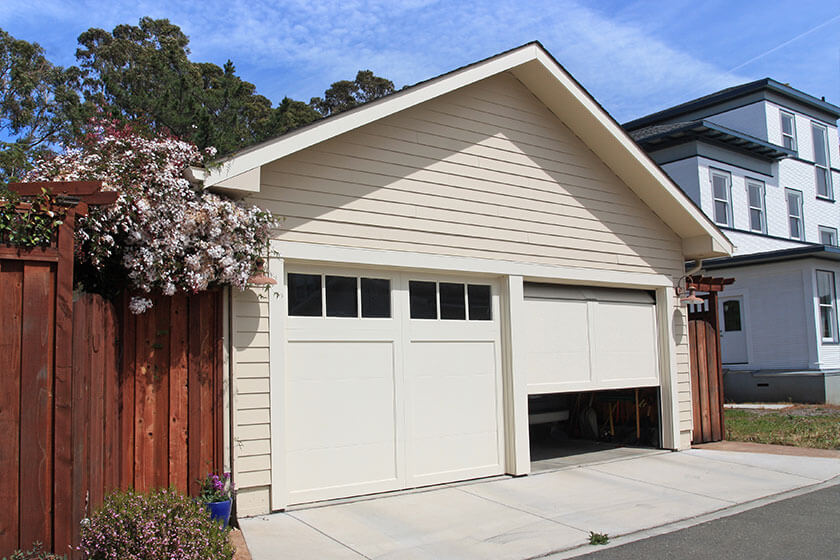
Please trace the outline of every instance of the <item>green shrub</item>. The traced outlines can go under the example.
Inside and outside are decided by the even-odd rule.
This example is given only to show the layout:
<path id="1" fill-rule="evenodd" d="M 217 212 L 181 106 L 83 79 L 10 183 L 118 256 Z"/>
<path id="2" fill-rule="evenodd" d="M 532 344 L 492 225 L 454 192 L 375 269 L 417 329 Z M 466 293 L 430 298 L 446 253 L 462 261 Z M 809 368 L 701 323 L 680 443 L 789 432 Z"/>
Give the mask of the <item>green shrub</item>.
<path id="1" fill-rule="evenodd" d="M 42 543 L 36 541 L 33 545 L 32 549 L 28 551 L 17 550 L 8 558 L 4 557 L 4 560 L 66 560 L 66 556 L 54 554 L 44 550 Z"/>
<path id="2" fill-rule="evenodd" d="M 228 538 L 228 530 L 212 519 L 204 506 L 172 490 L 159 490 L 146 494 L 140 494 L 132 491 L 112 493 L 107 497 L 103 506 L 82 526 L 80 548 L 90 560 L 198 560 L 209 559 L 232 560 L 234 552 Z"/>

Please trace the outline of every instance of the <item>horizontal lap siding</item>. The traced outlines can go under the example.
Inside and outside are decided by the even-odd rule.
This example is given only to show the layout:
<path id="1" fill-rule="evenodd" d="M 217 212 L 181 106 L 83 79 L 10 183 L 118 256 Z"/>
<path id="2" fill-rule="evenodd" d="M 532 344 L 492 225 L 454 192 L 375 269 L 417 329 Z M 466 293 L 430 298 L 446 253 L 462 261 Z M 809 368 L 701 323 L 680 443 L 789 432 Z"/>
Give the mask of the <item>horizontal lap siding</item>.
<path id="1" fill-rule="evenodd" d="M 682 265 L 679 238 L 572 133 L 511 75 L 504 74 L 407 110 L 264 166 L 261 192 L 249 199 L 284 219 L 276 238 L 281 240 L 459 256 L 636 272 L 677 273 Z"/>
<path id="2" fill-rule="evenodd" d="M 693 425 L 692 413 L 691 382 L 690 362 L 688 334 L 688 317 L 686 308 L 680 304 L 679 298 L 674 298 L 675 312 L 679 314 L 680 320 L 674 321 L 674 335 L 676 346 L 677 377 L 676 396 L 679 411 L 678 424 L 681 437 L 680 448 L 690 446 L 691 436 L 690 436 Z"/>
<path id="3" fill-rule="evenodd" d="M 237 511 L 240 516 L 269 512 L 269 493 L 271 461 L 269 395 L 269 346 L 268 297 L 263 290 L 232 291 L 233 308 L 232 353 L 234 383 L 234 434 L 233 457 L 234 472 L 237 489 Z"/>

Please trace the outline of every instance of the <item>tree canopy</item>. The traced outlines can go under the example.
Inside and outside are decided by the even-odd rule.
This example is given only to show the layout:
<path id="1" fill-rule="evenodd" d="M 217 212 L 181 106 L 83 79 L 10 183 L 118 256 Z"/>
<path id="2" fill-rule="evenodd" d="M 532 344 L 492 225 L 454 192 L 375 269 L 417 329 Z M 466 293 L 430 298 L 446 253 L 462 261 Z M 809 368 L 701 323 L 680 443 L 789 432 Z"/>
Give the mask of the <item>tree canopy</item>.
<path id="1" fill-rule="evenodd" d="M 77 131 L 76 126 L 80 119 L 79 70 L 74 68 L 66 69 L 53 65 L 45 58 L 43 49 L 39 44 L 16 39 L 0 28 L 0 183 L 18 179 L 26 169 L 31 158 L 42 153 L 53 143 L 71 138 Z"/>
<path id="2" fill-rule="evenodd" d="M 343 80 L 333 83 L 325 92 L 324 98 L 315 97 L 310 100 L 310 105 L 322 115 L 326 116 L 350 109 L 367 102 L 384 96 L 394 92 L 394 84 L 389 80 L 375 76 L 371 70 L 359 70 L 354 81 Z"/>
<path id="3" fill-rule="evenodd" d="M 76 56 L 78 67 L 63 68 L 50 64 L 39 44 L 18 40 L 0 29 L 0 182 L 18 178 L 44 151 L 57 144 L 68 144 L 86 130 L 91 119 L 109 119 L 127 123 L 152 135 L 167 133 L 194 144 L 200 149 L 215 147 L 220 155 L 229 153 L 393 92 L 393 83 L 366 70 L 359 71 L 354 81 L 334 82 L 321 97 L 312 98 L 308 103 L 285 97 L 275 107 L 268 98 L 256 93 L 256 87 L 238 76 L 233 62 L 229 60 L 221 67 L 214 63 L 190 61 L 189 39 L 178 26 L 168 20 L 143 17 L 137 25 L 120 24 L 110 31 L 92 27 L 79 36 Z"/>

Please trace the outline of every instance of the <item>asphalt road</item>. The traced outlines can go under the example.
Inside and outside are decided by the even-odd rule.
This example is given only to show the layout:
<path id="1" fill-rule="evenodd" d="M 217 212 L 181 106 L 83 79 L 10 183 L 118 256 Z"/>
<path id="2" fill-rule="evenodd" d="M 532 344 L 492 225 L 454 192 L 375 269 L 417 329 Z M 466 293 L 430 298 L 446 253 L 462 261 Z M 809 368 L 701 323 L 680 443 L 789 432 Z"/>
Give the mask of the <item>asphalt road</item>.
<path id="1" fill-rule="evenodd" d="M 601 560 L 670 559 L 689 560 L 694 559 L 735 560 L 790 560 L 797 559 L 820 560 L 840 560 L 840 484 L 830 487 L 685 529 L 577 557 L 581 559 Z"/>

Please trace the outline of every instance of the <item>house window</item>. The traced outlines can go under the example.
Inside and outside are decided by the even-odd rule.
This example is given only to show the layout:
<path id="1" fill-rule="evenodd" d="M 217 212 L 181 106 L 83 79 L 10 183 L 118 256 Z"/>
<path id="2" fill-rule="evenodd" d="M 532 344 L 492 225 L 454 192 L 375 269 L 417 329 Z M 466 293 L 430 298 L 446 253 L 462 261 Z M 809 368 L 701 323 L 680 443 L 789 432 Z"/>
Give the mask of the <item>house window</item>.
<path id="1" fill-rule="evenodd" d="M 821 340 L 824 342 L 837 342 L 837 333 L 835 295 L 834 273 L 830 271 L 826 271 L 816 270 L 818 303 L 819 302 Z"/>
<path id="2" fill-rule="evenodd" d="M 729 173 L 716 170 L 711 170 L 712 191 L 713 199 L 713 210 L 714 220 L 718 225 L 732 226 L 731 194 L 731 177 Z"/>
<path id="3" fill-rule="evenodd" d="M 820 244 L 830 246 L 838 246 L 838 232 L 836 228 L 832 228 L 824 226 L 819 226 Z"/>
<path id="4" fill-rule="evenodd" d="M 747 179 L 746 182 L 748 198 L 750 230 L 762 233 L 766 233 L 766 223 L 765 192 L 763 182 Z"/>
<path id="5" fill-rule="evenodd" d="M 816 188 L 817 196 L 825 198 L 832 199 L 833 195 L 829 165 L 827 134 L 825 127 L 812 123 L 812 131 L 814 150 L 814 158 L 816 178 Z"/>
<path id="6" fill-rule="evenodd" d="M 414 281 L 409 282 L 410 318 L 415 319 L 434 319 L 455 320 L 484 321 L 492 319 L 491 308 L 491 289 L 489 285 L 467 285 L 463 283 Z"/>
<path id="7" fill-rule="evenodd" d="M 786 195 L 789 220 L 789 232 L 792 239 L 804 240 L 803 210 L 802 201 L 802 192 L 790 189 L 786 189 Z"/>
<path id="8" fill-rule="evenodd" d="M 796 148 L 795 118 L 793 114 L 781 111 L 781 125 L 782 143 L 784 147 L 795 151 Z"/>

